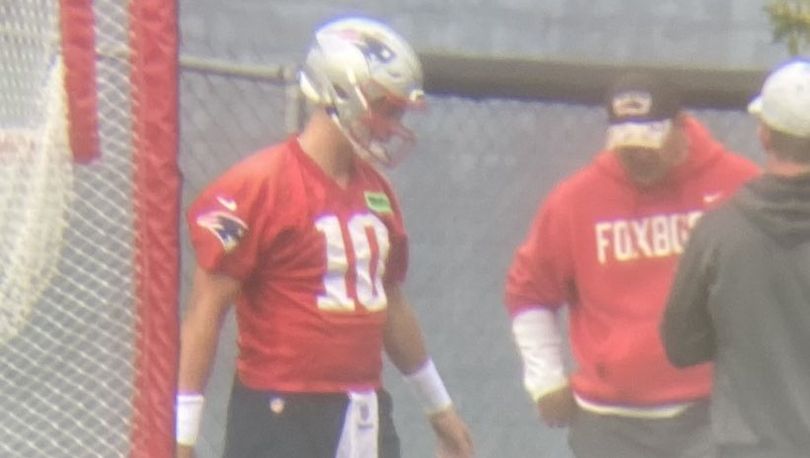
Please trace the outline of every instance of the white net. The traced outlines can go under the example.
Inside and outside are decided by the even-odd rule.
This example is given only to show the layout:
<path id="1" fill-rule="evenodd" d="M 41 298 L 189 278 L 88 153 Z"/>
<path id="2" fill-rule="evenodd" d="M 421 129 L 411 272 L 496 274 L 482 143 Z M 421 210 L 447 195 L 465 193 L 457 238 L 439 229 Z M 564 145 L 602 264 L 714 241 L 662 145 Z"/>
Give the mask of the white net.
<path id="1" fill-rule="evenodd" d="M 33 126 L 0 126 L 0 249 L 0 346 L 16 335 L 27 322 L 32 309 L 54 274 L 60 254 L 66 214 L 72 194 L 72 179 L 71 156 L 67 140 L 65 101 L 61 60 L 57 59 L 48 72 L 38 97 L 28 101 L 39 108 L 33 111 L 44 116 L 32 122 Z"/>
<path id="2" fill-rule="evenodd" d="M 97 99 L 100 157 L 89 164 L 76 164 L 66 144 L 65 92 L 63 83 L 58 0 L 0 0 L 0 368 L 0 458 L 68 457 L 123 457 L 132 454 L 133 400 L 135 396 L 137 315 L 135 294 L 133 174 L 132 91 L 128 45 L 130 36 L 128 6 L 133 0 L 93 0 L 96 63 L 95 95 Z"/>

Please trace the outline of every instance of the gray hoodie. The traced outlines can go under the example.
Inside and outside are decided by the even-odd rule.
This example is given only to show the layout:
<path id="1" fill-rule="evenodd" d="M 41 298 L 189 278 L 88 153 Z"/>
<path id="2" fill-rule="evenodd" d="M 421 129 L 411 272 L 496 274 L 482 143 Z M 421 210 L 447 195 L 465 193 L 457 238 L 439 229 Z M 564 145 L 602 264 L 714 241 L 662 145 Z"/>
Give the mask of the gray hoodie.
<path id="1" fill-rule="evenodd" d="M 716 361 L 712 399 L 712 431 L 718 447 L 744 451 L 746 456 L 810 457 L 810 178 L 809 174 L 792 178 L 764 175 L 747 184 L 726 204 L 704 215 L 691 234 L 688 245 L 680 261 L 661 327 L 663 342 L 669 358 L 676 366 L 687 366 L 710 360 Z"/>

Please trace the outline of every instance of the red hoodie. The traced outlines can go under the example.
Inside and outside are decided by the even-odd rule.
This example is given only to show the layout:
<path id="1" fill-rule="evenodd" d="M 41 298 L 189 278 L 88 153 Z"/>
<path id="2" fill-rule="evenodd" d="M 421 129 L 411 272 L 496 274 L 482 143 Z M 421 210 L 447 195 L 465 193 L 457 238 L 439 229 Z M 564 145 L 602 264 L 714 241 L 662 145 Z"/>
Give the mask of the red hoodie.
<path id="1" fill-rule="evenodd" d="M 541 206 L 522 245 L 517 249 L 507 277 L 505 301 L 511 316 L 536 305 L 556 309 L 568 303 L 570 310 L 570 339 L 577 368 L 572 377 L 573 388 L 579 397 L 602 404 L 644 407 L 688 401 L 706 397 L 710 393 L 711 369 L 707 364 L 688 369 L 677 369 L 667 361 L 659 336 L 658 329 L 678 258 L 687 240 L 688 232 L 705 210 L 731 195 L 743 183 L 758 173 L 758 167 L 748 159 L 729 153 L 695 118 L 687 117 L 684 125 L 690 145 L 688 158 L 654 187 L 639 188 L 628 178 L 613 152 L 601 151 L 592 163 L 557 186 Z"/>

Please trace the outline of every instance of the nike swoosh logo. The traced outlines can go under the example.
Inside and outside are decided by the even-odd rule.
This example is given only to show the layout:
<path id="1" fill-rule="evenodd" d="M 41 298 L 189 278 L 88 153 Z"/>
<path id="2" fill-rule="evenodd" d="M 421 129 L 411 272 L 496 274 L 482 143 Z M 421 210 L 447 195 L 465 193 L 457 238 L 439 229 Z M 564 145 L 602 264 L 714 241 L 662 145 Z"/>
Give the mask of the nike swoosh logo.
<path id="1" fill-rule="evenodd" d="M 234 199 L 219 196 L 216 198 L 219 203 L 228 210 L 234 213 L 237 209 L 237 205 Z"/>
<path id="2" fill-rule="evenodd" d="M 722 196 L 722 192 L 714 192 L 716 193 L 704 194 L 703 199 L 704 204 L 708 204 L 712 203 L 717 200 Z"/>

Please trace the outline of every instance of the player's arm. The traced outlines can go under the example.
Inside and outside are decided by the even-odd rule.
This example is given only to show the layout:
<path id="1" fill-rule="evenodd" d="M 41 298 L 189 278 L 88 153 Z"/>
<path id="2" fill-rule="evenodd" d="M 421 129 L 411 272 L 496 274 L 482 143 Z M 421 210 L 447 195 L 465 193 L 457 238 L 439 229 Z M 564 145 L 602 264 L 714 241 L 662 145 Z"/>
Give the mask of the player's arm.
<path id="1" fill-rule="evenodd" d="M 222 321 L 227 310 L 239 293 L 241 286 L 240 281 L 224 275 L 209 272 L 198 266 L 195 272 L 188 306 L 181 326 L 177 405 L 177 458 L 192 456 L 192 449 L 198 432 L 203 402 L 203 394 L 216 351 Z"/>
<path id="2" fill-rule="evenodd" d="M 541 203 L 525 239 L 515 252 L 506 280 L 505 303 L 511 318 L 513 337 L 523 363 L 523 385 L 536 406 L 540 417 L 548 427 L 567 426 L 577 408 L 563 361 L 564 345 L 556 311 L 569 300 L 569 293 L 575 280 L 574 259 L 571 248 L 573 246 L 571 220 L 564 212 L 573 207 L 559 191 L 555 191 L 545 202 Z"/>
<path id="3" fill-rule="evenodd" d="M 422 333 L 414 312 L 398 285 L 389 285 L 386 289 L 388 300 L 388 317 L 384 332 L 384 346 L 387 354 L 392 362 L 404 376 L 420 400 L 438 440 L 438 457 L 473 457 L 473 446 L 468 427 L 458 415 L 442 381 L 432 361 L 428 356 Z"/>
<path id="4" fill-rule="evenodd" d="M 563 343 L 555 310 L 540 306 L 533 306 L 520 311 L 512 320 L 512 329 L 515 342 L 523 362 L 524 373 L 523 378 L 524 387 L 537 405 L 540 416 L 547 425 L 553 427 L 563 427 L 569 423 L 576 407 L 563 362 Z"/>

